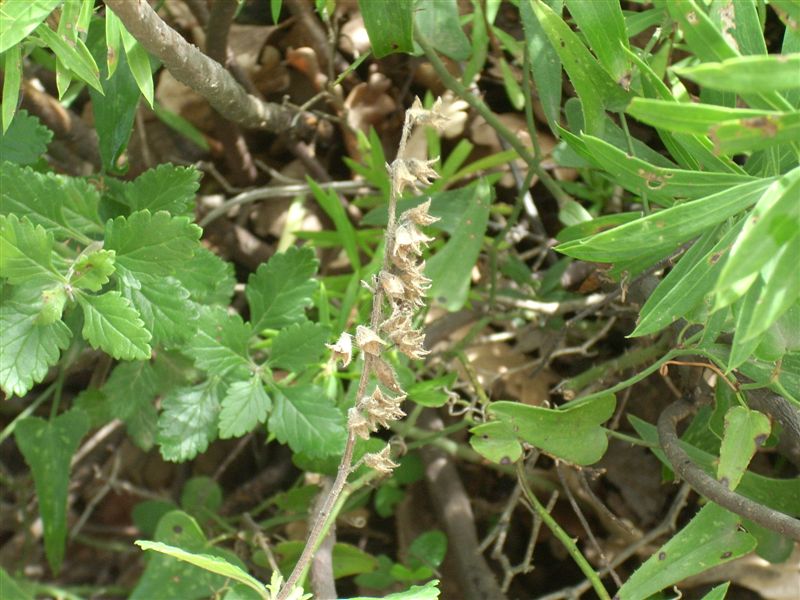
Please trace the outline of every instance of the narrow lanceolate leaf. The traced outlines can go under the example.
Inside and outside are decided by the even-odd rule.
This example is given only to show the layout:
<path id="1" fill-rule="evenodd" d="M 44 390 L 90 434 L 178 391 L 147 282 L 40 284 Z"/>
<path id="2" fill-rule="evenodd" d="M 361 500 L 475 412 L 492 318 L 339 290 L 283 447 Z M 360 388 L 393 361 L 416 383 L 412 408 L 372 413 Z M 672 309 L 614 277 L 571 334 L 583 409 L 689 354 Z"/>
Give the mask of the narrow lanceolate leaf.
<path id="1" fill-rule="evenodd" d="M 716 300 L 716 308 L 721 308 L 730 304 L 746 292 L 754 275 L 778 253 L 784 245 L 789 244 L 800 232 L 800 167 L 786 174 L 772 184 L 760 197 L 756 206 L 747 220 L 731 251 L 730 258 L 724 267 L 715 288 Z"/>
<path id="2" fill-rule="evenodd" d="M 757 450 L 764 444 L 771 430 L 770 420 L 762 413 L 739 406 L 734 406 L 726 412 L 724 434 L 720 450 L 720 458 L 717 470 L 717 479 L 730 490 L 736 489 L 743 474 Z"/>
<path id="3" fill-rule="evenodd" d="M 255 331 L 267 328 L 276 329 L 304 320 L 306 307 L 312 305 L 312 296 L 318 285 L 314 278 L 318 265 L 313 250 L 307 247 L 292 247 L 284 253 L 276 254 L 265 264 L 260 265 L 257 271 L 250 276 L 246 289 L 246 295 L 251 309 L 251 322 Z"/>
<path id="4" fill-rule="evenodd" d="M 520 16 L 522 20 L 530 65 L 531 73 L 549 125 L 553 133 L 557 135 L 557 126 L 560 120 L 562 87 L 561 83 L 562 71 L 561 62 L 559 57 L 532 9 L 530 1 L 520 2 Z M 551 8 L 555 4 L 551 2 Z"/>
<path id="5" fill-rule="evenodd" d="M 78 77 L 83 81 L 102 94 L 103 90 L 99 77 L 99 70 L 94 60 L 82 40 L 77 39 L 70 43 L 51 29 L 47 24 L 43 23 L 36 29 L 36 33 L 47 46 L 51 48 L 59 60 Z"/>
<path id="6" fill-rule="evenodd" d="M 191 337 L 196 332 L 197 314 L 196 306 L 189 299 L 189 292 L 173 277 L 157 277 L 141 274 L 137 277 L 123 268 L 119 278 L 121 294 L 128 299 L 139 314 L 147 329 L 153 336 L 152 344 L 174 345 Z"/>
<path id="7" fill-rule="evenodd" d="M 67 527 L 66 519 L 67 507 L 67 496 L 70 473 L 70 462 L 81 440 L 89 430 L 89 418 L 83 411 L 73 409 L 56 417 L 48 422 L 38 417 L 30 417 L 18 422 L 15 432 L 17 443 L 33 475 L 44 529 L 45 551 L 52 570 L 57 574 L 60 569 L 64 555 Z"/>
<path id="8" fill-rule="evenodd" d="M 17 107 L 21 85 L 22 71 L 22 63 L 20 49 L 20 45 L 15 45 L 7 51 L 4 57 L 4 78 L 2 96 L 2 131 L 4 135 L 7 132 L 13 120 Z"/>
<path id="9" fill-rule="evenodd" d="M 101 349 L 115 358 L 129 360 L 143 360 L 149 358 L 151 353 L 150 341 L 151 337 L 139 315 L 127 299 L 122 297 L 119 292 L 108 292 L 98 296 L 82 294 L 78 295 L 78 300 L 83 309 L 84 319 L 83 335 L 93 347 Z"/>
<path id="10" fill-rule="evenodd" d="M 31 0 L 24 2 L 4 2 L 0 15 L 0 53 L 4 52 L 25 38 L 44 21 L 51 12 L 60 4 L 63 0 Z"/>
<path id="11" fill-rule="evenodd" d="M 621 110 L 628 103 L 629 95 L 609 74 L 591 53 L 578 36 L 563 20 L 541 0 L 524 0 L 531 2 L 531 6 L 538 20 L 559 56 L 580 99 L 587 132 L 596 135 L 602 132 L 605 118 L 604 109 Z"/>
<path id="12" fill-rule="evenodd" d="M 121 37 L 126 54 L 127 64 L 143 97 L 144 97 L 151 109 L 153 108 L 154 94 L 154 86 L 150 61 L 149 56 L 144 48 L 128 31 L 121 27 L 120 30 Z"/>
<path id="13" fill-rule="evenodd" d="M 222 439 L 241 436 L 250 431 L 257 425 L 266 421 L 267 415 L 271 407 L 271 400 L 265 390 L 260 376 L 256 375 L 248 380 L 235 382 L 229 387 L 225 396 L 222 401 L 222 407 L 219 417 L 219 426 L 220 436 Z"/>
<path id="14" fill-rule="evenodd" d="M 274 399 L 274 406 L 269 421 L 269 431 L 275 434 L 278 440 L 289 445 L 294 452 L 307 454 L 312 457 L 322 457 L 340 453 L 343 449 L 346 436 L 345 421 L 343 414 L 333 404 L 321 388 L 313 385 L 299 385 L 282 389 Z"/>
<path id="15" fill-rule="evenodd" d="M 0 214 L 15 213 L 21 217 L 26 216 L 35 224 L 43 227 L 54 234 L 56 240 L 74 239 L 88 245 L 92 240 L 91 235 L 103 231 L 98 213 L 99 194 L 95 188 L 83 180 L 50 174 L 43 174 L 3 161 L 0 165 L 0 180 L 3 184 L 0 188 Z"/>
<path id="16" fill-rule="evenodd" d="M 413 52 L 413 0 L 400 0 L 384 3 L 359 0 L 359 6 L 375 57 L 381 58 L 389 54 L 399 52 L 409 53 Z"/>
<path id="17" fill-rule="evenodd" d="M 185 353 L 194 359 L 196 365 L 211 374 L 221 378 L 230 374 L 235 378 L 242 378 L 247 376 L 250 370 L 248 343 L 253 331 L 249 324 L 244 322 L 238 314 L 229 315 L 223 307 L 203 307 L 200 312 L 197 325 L 197 331 L 186 346 Z"/>
<path id="18" fill-rule="evenodd" d="M 712 127 L 717 126 L 722 122 L 749 119 L 754 120 L 761 117 L 776 116 L 783 114 L 775 111 L 738 108 L 732 108 L 710 104 L 687 102 L 677 102 L 672 100 L 635 97 L 624 111 L 643 123 L 670 131 L 701 135 L 709 134 Z"/>
<path id="19" fill-rule="evenodd" d="M 488 220 L 489 210 L 493 196 L 493 191 L 483 179 L 475 187 L 474 196 L 469 199 L 463 208 L 458 225 L 443 248 L 427 262 L 425 274 L 433 281 L 427 295 L 446 306 L 448 310 L 454 311 L 460 309 L 466 301 L 470 285 L 470 276 L 483 244 L 483 238 Z"/>
<path id="20" fill-rule="evenodd" d="M 68 347 L 71 334 L 69 328 L 60 320 L 45 324 L 38 324 L 38 316 L 42 308 L 41 291 L 37 288 L 15 289 L 0 302 L 0 387 L 7 396 L 22 396 L 45 377 L 50 367 L 59 360 L 60 351 Z"/>
<path id="21" fill-rule="evenodd" d="M 173 217 L 165 211 L 160 211 L 154 214 L 147 210 L 133 212 L 129 217 L 120 217 L 109 221 L 106 225 L 104 249 L 116 251 L 116 263 L 135 273 L 146 273 L 152 275 L 170 275 L 180 269 L 183 263 L 191 258 L 202 230 L 185 217 Z"/>
<path id="22" fill-rule="evenodd" d="M 53 245 L 53 236 L 40 226 L 35 226 L 26 218 L 19 220 L 15 214 L 0 215 L 0 277 L 6 278 L 12 283 L 23 283 L 33 278 L 56 281 L 60 279 L 59 274 L 52 265 Z"/>
<path id="23" fill-rule="evenodd" d="M 147 170 L 134 180 L 125 184 L 124 191 L 125 198 L 132 211 L 147 209 L 153 213 L 164 210 L 175 216 L 190 216 L 194 203 L 195 195 L 199 186 L 200 173 L 195 168 L 177 167 L 171 164 L 162 164 L 154 168 Z"/>
<path id="24" fill-rule="evenodd" d="M 674 69 L 679 75 L 706 87 L 743 94 L 756 92 L 775 91 L 800 88 L 800 53 L 792 54 L 749 56 L 742 56 L 728 59 L 721 62 L 705 63 L 694 66 Z"/>
<path id="25" fill-rule="evenodd" d="M 163 409 L 158 421 L 158 440 L 162 457 L 166 460 L 180 462 L 194 458 L 197 454 L 205 451 L 209 443 L 216 438 L 217 419 L 220 408 L 220 398 L 221 392 L 219 379 L 213 378 L 203 384 L 189 388 L 179 388 L 167 394 L 162 403 Z"/>
<path id="26" fill-rule="evenodd" d="M 625 50 L 629 48 L 628 37 L 620 3 L 615 0 L 567 0 L 567 7 L 602 65 L 615 81 L 620 81 L 629 73 L 630 67 Z"/>
<path id="27" fill-rule="evenodd" d="M 741 517 L 730 512 L 713 503 L 709 503 L 700 510 L 690 522 L 642 565 L 617 592 L 616 597 L 622 600 L 637 600 L 648 597 L 688 577 L 715 566 L 729 562 L 750 552 L 756 545 L 756 540 L 749 534 L 740 530 Z"/>
<path id="28" fill-rule="evenodd" d="M 319 361 L 325 351 L 325 344 L 329 335 L 329 329 L 317 323 L 306 322 L 298 323 L 282 329 L 274 339 L 270 359 L 271 366 L 294 372 L 300 372 L 309 365 L 314 365 Z"/>
<path id="29" fill-rule="evenodd" d="M 604 262 L 612 262 L 637 259 L 642 253 L 642 249 L 663 248 L 666 252 L 695 237 L 708 228 L 742 211 L 759 200 L 773 180 L 758 180 L 733 187 L 728 190 L 697 200 L 677 205 L 590 237 L 565 243 L 557 247 L 560 252 L 580 259 Z"/>
<path id="30" fill-rule="evenodd" d="M 709 229 L 680 260 L 677 264 L 659 284 L 642 307 L 636 329 L 630 335 L 634 337 L 654 333 L 695 309 L 713 289 L 717 277 L 728 256 L 731 247 L 741 228 L 743 219 L 738 224 L 730 229 L 719 240 L 715 229 Z"/>

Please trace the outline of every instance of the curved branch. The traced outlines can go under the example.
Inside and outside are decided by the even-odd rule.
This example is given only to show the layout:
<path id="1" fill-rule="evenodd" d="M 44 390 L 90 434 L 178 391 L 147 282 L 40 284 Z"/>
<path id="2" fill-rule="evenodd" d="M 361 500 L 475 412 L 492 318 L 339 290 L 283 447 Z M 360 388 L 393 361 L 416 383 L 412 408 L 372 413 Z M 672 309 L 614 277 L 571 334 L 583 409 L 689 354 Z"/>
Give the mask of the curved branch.
<path id="1" fill-rule="evenodd" d="M 228 119 L 242 126 L 276 132 L 283 132 L 290 128 L 294 114 L 291 110 L 277 104 L 264 102 L 246 92 L 223 66 L 206 56 L 195 47 L 190 44 L 157 15 L 145 0 L 108 0 L 104 3 L 119 17 L 125 27 L 149 53 L 158 58 L 178 81 L 188 86 L 208 100 L 212 107 Z"/>
<path id="2" fill-rule="evenodd" d="M 702 495 L 730 511 L 795 541 L 800 541 L 800 520 L 757 503 L 728 489 L 697 466 L 681 447 L 676 430 L 677 423 L 689 415 L 693 406 L 684 400 L 678 400 L 666 408 L 659 417 L 657 426 L 660 443 L 674 471 Z"/>

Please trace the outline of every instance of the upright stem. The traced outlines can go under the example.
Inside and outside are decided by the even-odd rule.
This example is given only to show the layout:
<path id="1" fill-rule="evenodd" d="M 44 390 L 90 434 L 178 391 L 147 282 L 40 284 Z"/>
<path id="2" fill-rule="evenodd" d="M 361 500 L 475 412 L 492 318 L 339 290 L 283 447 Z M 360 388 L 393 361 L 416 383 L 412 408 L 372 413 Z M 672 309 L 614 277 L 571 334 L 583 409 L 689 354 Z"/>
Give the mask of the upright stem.
<path id="1" fill-rule="evenodd" d="M 333 510 L 341 505 L 337 503 L 347 483 L 347 478 L 350 474 L 356 437 L 355 431 L 348 427 L 347 439 L 336 477 L 324 502 L 319 510 L 308 536 L 303 550 L 292 572 L 278 593 L 276 600 L 285 600 L 306 572 L 324 534 L 329 528 L 328 520 L 339 510 Z M 390 192 L 384 254 L 382 262 L 382 270 L 387 268 L 394 243 L 396 224 L 396 208 L 398 196 L 398 189 L 393 176 Z M 375 285 L 370 322 L 373 331 L 377 331 L 383 319 L 383 309 L 384 293 L 381 285 Z M 365 394 L 367 385 L 373 366 L 374 356 L 364 351 L 364 363 L 359 380 L 356 398 L 360 400 Z M 407 112 L 398 149 L 398 159 L 404 154 L 412 124 Z"/>
<path id="2" fill-rule="evenodd" d="M 560 526 L 541 503 L 529 487 L 525 470 L 524 461 L 518 461 L 516 465 L 518 478 L 524 494 L 536 512 L 545 524 L 562 544 L 592 585 L 598 596 L 603 600 L 612 600 L 601 581 L 599 576 L 581 553 L 572 539 Z"/>

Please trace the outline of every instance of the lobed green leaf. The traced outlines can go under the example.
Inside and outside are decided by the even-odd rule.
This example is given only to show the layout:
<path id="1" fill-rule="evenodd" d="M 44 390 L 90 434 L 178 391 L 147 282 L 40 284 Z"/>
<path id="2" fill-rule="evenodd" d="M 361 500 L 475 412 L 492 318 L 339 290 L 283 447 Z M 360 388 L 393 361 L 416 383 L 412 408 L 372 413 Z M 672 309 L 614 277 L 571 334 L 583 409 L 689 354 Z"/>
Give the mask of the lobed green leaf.
<path id="1" fill-rule="evenodd" d="M 40 226 L 36 226 L 26 218 L 20 219 L 14 214 L 0 215 L 0 277 L 6 278 L 11 284 L 24 283 L 32 279 L 59 281 L 61 277 L 52 264 L 53 248 L 53 236 Z"/>
<path id="2" fill-rule="evenodd" d="M 297 323 L 281 329 L 273 341 L 272 350 L 269 362 L 272 367 L 284 369 L 295 373 L 299 373 L 310 365 L 317 364 L 325 352 L 325 345 L 330 333 L 329 329 L 318 323 L 306 322 L 304 323 Z"/>
<path id="3" fill-rule="evenodd" d="M 59 319 L 49 323 L 39 323 L 39 315 L 43 306 L 41 289 L 28 287 L 9 290 L 6 286 L 0 306 L 0 388 L 9 397 L 16 395 L 22 397 L 37 383 L 44 379 L 50 367 L 58 361 L 61 350 L 68 348 L 71 335 L 69 328 Z"/>
<path id="4" fill-rule="evenodd" d="M 306 454 L 311 457 L 322 457 L 337 454 L 343 450 L 346 436 L 345 419 L 339 409 L 333 405 L 322 389 L 313 385 L 304 384 L 280 389 L 273 399 L 274 404 L 268 427 L 269 431 L 274 434 L 281 443 L 287 443 L 294 452 Z"/>
<path id="5" fill-rule="evenodd" d="M 250 372 L 250 364 L 248 344 L 252 334 L 252 329 L 249 323 L 245 323 L 238 314 L 228 314 L 225 308 L 204 306 L 200 308 L 197 324 L 197 331 L 184 348 L 184 352 L 194 360 L 196 365 L 212 375 L 222 378 L 229 375 L 235 378 L 245 378 Z"/>
<path id="6" fill-rule="evenodd" d="M 242 381 L 237 381 L 230 385 L 222 401 L 219 422 L 220 438 L 224 439 L 241 436 L 251 431 L 259 424 L 265 422 L 272 405 L 271 399 L 267 393 L 259 375 L 255 375 L 249 379 Z"/>
<path id="7" fill-rule="evenodd" d="M 186 217 L 174 217 L 165 211 L 160 211 L 152 214 L 146 209 L 132 213 L 127 217 L 118 217 L 106 223 L 104 249 L 116 251 L 116 263 L 137 275 L 142 273 L 154 276 L 172 275 L 180 270 L 186 261 L 191 259 L 197 247 L 197 243 L 202 231 Z"/>
<path id="8" fill-rule="evenodd" d="M 151 335 L 128 299 L 121 296 L 120 292 L 110 291 L 98 296 L 85 294 L 79 294 L 77 298 L 83 310 L 84 317 L 83 336 L 93 347 L 101 349 L 115 358 L 130 360 L 143 360 L 149 358 L 151 353 L 150 341 Z"/>
<path id="9" fill-rule="evenodd" d="M 158 441 L 161 455 L 166 461 L 181 462 L 192 459 L 207 449 L 210 442 L 216 438 L 218 417 L 223 390 L 218 378 L 213 378 L 201 384 L 188 388 L 177 388 L 166 395 L 162 402 L 163 409 L 158 419 Z"/>
<path id="10" fill-rule="evenodd" d="M 312 297 L 317 288 L 318 284 L 313 277 L 318 267 L 318 262 L 312 249 L 305 247 L 291 247 L 286 252 L 273 255 L 268 262 L 259 266 L 256 272 L 250 275 L 245 293 L 250 306 L 252 327 L 256 332 L 266 328 L 279 329 L 305 319 L 305 309 L 313 303 Z"/>

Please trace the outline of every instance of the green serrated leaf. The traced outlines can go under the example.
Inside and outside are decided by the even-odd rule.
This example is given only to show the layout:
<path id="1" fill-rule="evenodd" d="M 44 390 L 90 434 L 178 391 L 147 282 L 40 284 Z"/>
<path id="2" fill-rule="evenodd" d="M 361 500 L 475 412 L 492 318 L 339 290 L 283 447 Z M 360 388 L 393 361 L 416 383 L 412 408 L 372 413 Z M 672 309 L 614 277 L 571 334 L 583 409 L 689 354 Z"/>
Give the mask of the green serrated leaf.
<path id="1" fill-rule="evenodd" d="M 321 457 L 340 453 L 343 449 L 346 436 L 345 421 L 343 414 L 331 402 L 320 387 L 305 384 L 280 389 L 278 394 L 273 398 L 274 402 L 273 410 L 269 420 L 269 431 L 275 434 L 280 443 L 288 443 L 294 452 L 301 452 L 313 457 Z"/>
<path id="2" fill-rule="evenodd" d="M 766 440 L 770 433 L 771 429 L 770 421 L 764 414 L 741 406 L 734 406 L 726 413 L 724 421 L 724 434 L 720 450 L 720 458 L 717 470 L 717 479 L 725 485 L 728 489 L 733 490 L 737 487 L 753 456 Z"/>
<path id="3" fill-rule="evenodd" d="M 216 438 L 217 426 L 217 419 L 220 409 L 220 402 L 223 389 L 217 378 L 213 378 L 199 385 L 189 388 L 178 388 L 167 394 L 162 401 L 163 410 L 158 419 L 158 441 L 162 457 L 167 461 L 178 462 L 190 460 L 207 449 L 209 443 Z"/>
<path id="4" fill-rule="evenodd" d="M 265 422 L 272 403 L 270 398 L 267 394 L 260 376 L 256 375 L 248 380 L 235 382 L 230 385 L 222 402 L 219 424 L 220 438 L 224 439 L 241 436 L 247 433 L 260 423 Z"/>
<path id="5" fill-rule="evenodd" d="M 229 315 L 223 307 L 201 307 L 197 325 L 197 331 L 186 346 L 185 353 L 195 360 L 196 365 L 214 376 L 223 377 L 230 375 L 235 378 L 246 378 L 250 372 L 250 365 L 248 344 L 253 331 L 249 323 L 245 323 L 238 314 Z"/>
<path id="6" fill-rule="evenodd" d="M 304 323 L 296 323 L 280 330 L 273 343 L 269 362 L 271 366 L 297 373 L 310 365 L 317 364 L 325 351 L 325 344 L 330 333 L 328 328 L 316 323 L 306 322 Z"/>
<path id="7" fill-rule="evenodd" d="M 689 523 L 638 569 L 618 591 L 616 595 L 620 600 L 640 600 L 682 580 L 717 565 L 726 563 L 748 553 L 754 549 L 756 542 L 752 536 L 739 529 L 741 518 L 713 503 L 709 503 L 701 509 Z"/>
<path id="8" fill-rule="evenodd" d="M 450 311 L 459 310 L 466 301 L 470 284 L 470 274 L 481 250 L 489 213 L 489 207 L 493 198 L 493 191 L 483 178 L 475 188 L 474 194 L 462 208 L 461 218 L 460 222 L 445 245 L 427 262 L 425 273 L 432 281 L 428 296 L 442 303 Z"/>
<path id="9" fill-rule="evenodd" d="M 109 281 L 109 277 L 115 272 L 115 252 L 110 250 L 101 250 L 81 254 L 74 262 L 70 272 L 69 283 L 74 287 L 87 289 L 91 291 L 98 291 Z"/>
<path id="10" fill-rule="evenodd" d="M 317 270 L 318 262 L 313 251 L 307 247 L 291 247 L 285 253 L 275 254 L 267 263 L 260 265 L 256 272 L 250 275 L 245 292 L 250 306 L 252 327 L 256 331 L 266 328 L 279 329 L 305 319 L 305 308 L 313 303 L 312 297 L 318 285 L 313 277 Z"/>
<path id="11" fill-rule="evenodd" d="M 200 172 L 192 167 L 180 167 L 170 164 L 162 164 L 154 168 L 147 170 L 131 182 L 126 182 L 124 190 L 125 198 L 132 211 L 136 211 L 146 209 L 154 213 L 158 211 L 166 211 L 175 216 L 192 216 L 193 212 L 195 195 L 199 186 Z"/>
<path id="12" fill-rule="evenodd" d="M 120 274 L 119 280 L 121 294 L 129 300 L 139 314 L 147 329 L 152 335 L 152 345 L 163 344 L 169 346 L 181 342 L 193 336 L 196 330 L 197 316 L 196 307 L 189 299 L 189 293 L 174 277 L 157 277 L 141 274 L 137 277 L 123 268 Z"/>
<path id="13" fill-rule="evenodd" d="M 511 402 L 495 402 L 490 405 L 490 411 L 514 433 L 521 440 L 537 447 L 545 452 L 568 462 L 580 465 L 588 465 L 597 462 L 605 453 L 608 443 L 607 436 L 602 424 L 612 416 L 616 405 L 616 400 L 614 394 L 601 394 L 589 400 L 568 404 L 558 409 L 550 409 Z"/>
<path id="14" fill-rule="evenodd" d="M 43 290 L 41 294 L 41 308 L 36 317 L 35 322 L 40 325 L 48 325 L 61 320 L 64 308 L 67 301 L 67 294 L 64 285 L 57 285 L 50 288 Z"/>
<path id="15" fill-rule="evenodd" d="M 127 217 L 120 217 L 108 221 L 106 225 L 104 249 L 115 251 L 117 264 L 136 274 L 143 273 L 154 276 L 163 275 L 172 275 L 181 269 L 185 261 L 190 260 L 197 247 L 197 241 L 201 234 L 201 229 L 185 217 L 173 217 L 165 211 L 160 211 L 152 215 L 149 210 L 140 210 Z"/>
<path id="16" fill-rule="evenodd" d="M 102 390 L 109 414 L 125 423 L 131 439 L 141 448 L 146 451 L 152 447 L 155 441 L 157 416 L 155 405 L 156 395 L 165 393 L 171 388 L 160 379 L 151 361 L 132 361 L 119 363 L 112 371 Z"/>
<path id="17" fill-rule="evenodd" d="M 192 258 L 184 263 L 178 271 L 173 275 L 190 293 L 191 299 L 200 304 L 219 304 L 227 306 L 233 294 L 236 282 L 233 271 L 233 265 L 223 260 L 218 256 L 203 246 L 198 246 Z"/>
<path id="18" fill-rule="evenodd" d="M 119 292 L 111 291 L 98 296 L 81 294 L 77 298 L 83 310 L 84 318 L 83 336 L 93 347 L 101 349 L 115 358 L 130 360 L 143 360 L 149 358 L 151 353 L 150 341 L 151 337 L 139 315 L 126 298 L 122 297 Z"/>
<path id="19" fill-rule="evenodd" d="M 53 247 L 53 236 L 40 226 L 36 226 L 27 218 L 20 219 L 14 214 L 0 216 L 0 277 L 6 278 L 11 284 L 24 283 L 32 279 L 58 281 L 61 277 L 52 265 Z"/>
<path id="20" fill-rule="evenodd" d="M 16 441 L 32 472 L 36 489 L 44 529 L 45 549 L 48 561 L 55 574 L 60 570 L 64 555 L 67 527 L 66 519 L 67 507 L 67 497 L 70 473 L 70 462 L 81 440 L 89 429 L 89 420 L 87 415 L 79 410 L 73 409 L 48 421 L 35 417 L 28 417 L 17 423 L 15 431 Z"/>
<path id="21" fill-rule="evenodd" d="M 40 25 L 55 8 L 60 4 L 62 0 L 30 0 L 26 2 L 5 2 L 0 13 L 0 53 L 4 52 L 21 41 Z"/>
<path id="22" fill-rule="evenodd" d="M 0 381 L 0 387 L 7 396 L 23 396 L 37 383 L 45 377 L 50 367 L 58 361 L 61 351 L 68 347 L 71 333 L 68 327 L 59 320 L 46 324 L 37 322 L 43 305 L 40 288 L 18 288 L 13 290 L 5 289 L 0 307 Z"/>
<path id="23" fill-rule="evenodd" d="M 40 225 L 53 234 L 56 240 L 72 239 L 88 245 L 94 240 L 89 236 L 103 231 L 98 213 L 99 195 L 96 189 L 85 181 L 70 177 L 38 173 L 27 167 L 23 168 L 8 162 L 1 162 L 0 167 L 0 180 L 3 184 L 0 188 L 0 214 L 16 213 L 20 217 L 26 217 L 36 225 Z"/>

